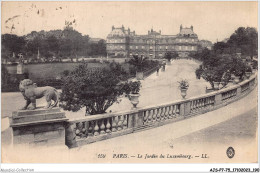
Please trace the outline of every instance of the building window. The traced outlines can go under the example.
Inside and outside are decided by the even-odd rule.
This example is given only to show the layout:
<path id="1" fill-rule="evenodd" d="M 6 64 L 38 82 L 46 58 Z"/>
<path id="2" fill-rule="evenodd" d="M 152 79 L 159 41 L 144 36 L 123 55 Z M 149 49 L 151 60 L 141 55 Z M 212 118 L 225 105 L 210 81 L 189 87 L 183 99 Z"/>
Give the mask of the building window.
<path id="1" fill-rule="evenodd" d="M 134 47 L 130 46 L 130 50 L 131 49 Z"/>
<path id="2" fill-rule="evenodd" d="M 153 46 L 150 46 L 150 49 L 153 49 Z"/>
<path id="3" fill-rule="evenodd" d="M 138 49 L 138 46 L 136 46 L 136 49 Z"/>
<path id="4" fill-rule="evenodd" d="M 188 39 L 185 39 L 186 42 L 188 42 Z"/>
<path id="5" fill-rule="evenodd" d="M 143 47 L 142 45 L 142 49 L 145 49 L 144 45 Z"/>
<path id="6" fill-rule="evenodd" d="M 190 47 L 193 49 L 191 50 L 194 50 L 194 46 Z"/>
<path id="7" fill-rule="evenodd" d="M 161 46 L 159 46 L 159 49 L 161 49 Z"/>
<path id="8" fill-rule="evenodd" d="M 120 46 L 121 50 L 123 47 L 124 46 Z"/>
<path id="9" fill-rule="evenodd" d="M 188 46 L 186 46 L 185 49 L 188 50 Z"/>
<path id="10" fill-rule="evenodd" d="M 183 47 L 179 46 L 179 50 L 181 50 L 181 48 Z"/>
<path id="11" fill-rule="evenodd" d="M 194 39 L 192 39 L 192 42 L 194 42 Z"/>
<path id="12" fill-rule="evenodd" d="M 168 46 L 166 46 L 166 49 L 168 49 Z"/>

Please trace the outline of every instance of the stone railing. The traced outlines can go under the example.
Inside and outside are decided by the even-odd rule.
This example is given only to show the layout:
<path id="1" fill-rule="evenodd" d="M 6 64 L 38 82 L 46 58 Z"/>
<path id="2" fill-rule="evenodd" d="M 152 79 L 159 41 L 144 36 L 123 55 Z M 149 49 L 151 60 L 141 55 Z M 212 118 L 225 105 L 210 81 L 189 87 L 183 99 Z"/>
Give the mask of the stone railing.
<path id="1" fill-rule="evenodd" d="M 158 69 L 160 68 L 160 65 L 158 65 L 154 67 L 143 72 L 144 74 L 144 76 L 145 78 L 149 76 L 153 73 Z"/>
<path id="2" fill-rule="evenodd" d="M 250 78 L 238 84 L 223 89 L 199 96 L 193 97 L 188 99 L 180 100 L 158 105 L 134 109 L 130 111 L 89 116 L 82 118 L 67 121 L 66 134 L 66 143 L 68 147 L 75 147 L 94 142 L 139 131 L 145 129 L 152 128 L 177 121 L 199 114 L 211 111 L 226 105 L 241 98 L 246 95 L 255 88 L 257 79 L 254 73 Z"/>

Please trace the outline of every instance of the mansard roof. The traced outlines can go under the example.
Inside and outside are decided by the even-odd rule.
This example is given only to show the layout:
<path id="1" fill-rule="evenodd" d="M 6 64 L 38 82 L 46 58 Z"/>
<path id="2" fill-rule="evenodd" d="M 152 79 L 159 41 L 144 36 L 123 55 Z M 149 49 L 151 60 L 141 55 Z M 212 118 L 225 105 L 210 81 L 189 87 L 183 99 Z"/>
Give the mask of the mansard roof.
<path id="1" fill-rule="evenodd" d="M 196 36 L 198 35 L 194 33 L 192 28 L 181 28 L 180 31 L 179 35 L 186 36 Z"/>
<path id="2" fill-rule="evenodd" d="M 126 36 L 125 30 L 124 30 L 121 28 L 116 28 L 112 30 L 108 36 L 110 37 L 117 36 Z"/>

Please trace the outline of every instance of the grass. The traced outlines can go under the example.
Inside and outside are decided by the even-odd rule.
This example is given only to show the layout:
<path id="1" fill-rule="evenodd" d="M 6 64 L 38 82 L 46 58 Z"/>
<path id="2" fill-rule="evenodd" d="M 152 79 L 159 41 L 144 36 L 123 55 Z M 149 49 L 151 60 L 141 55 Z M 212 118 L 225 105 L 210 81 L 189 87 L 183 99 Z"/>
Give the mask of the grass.
<path id="1" fill-rule="evenodd" d="M 34 82 L 35 81 L 46 79 L 56 79 L 57 76 L 60 76 L 61 73 L 66 70 L 72 71 L 75 67 L 79 65 L 81 63 L 45 63 L 43 64 L 29 64 L 24 66 L 25 68 L 25 72 L 28 72 L 29 74 L 30 80 L 31 78 Z M 106 66 L 106 64 L 96 63 L 88 63 L 88 66 L 89 68 Z M 16 66 L 7 66 L 7 69 L 9 73 L 14 74 L 16 73 Z"/>

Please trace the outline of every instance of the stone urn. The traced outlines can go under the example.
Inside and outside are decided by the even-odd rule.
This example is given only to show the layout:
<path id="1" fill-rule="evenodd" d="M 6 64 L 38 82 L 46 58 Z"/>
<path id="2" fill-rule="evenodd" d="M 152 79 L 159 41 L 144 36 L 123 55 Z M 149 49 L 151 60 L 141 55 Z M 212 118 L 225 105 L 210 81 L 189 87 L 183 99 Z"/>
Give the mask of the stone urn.
<path id="1" fill-rule="evenodd" d="M 240 77 L 239 76 L 235 76 L 234 81 L 235 84 L 238 84 L 240 80 Z"/>
<path id="2" fill-rule="evenodd" d="M 139 103 L 139 99 L 140 95 L 139 93 L 134 93 L 136 94 L 131 93 L 130 95 L 129 93 L 129 99 L 133 105 L 133 108 L 136 108 L 138 103 Z"/>
<path id="3" fill-rule="evenodd" d="M 184 100 L 185 98 L 186 97 L 188 88 L 182 88 L 180 89 L 181 91 L 181 95 L 183 98 Z"/>
<path id="4" fill-rule="evenodd" d="M 144 79 L 144 75 L 143 72 L 136 72 L 136 79 L 139 80 L 143 80 Z"/>
<path id="5" fill-rule="evenodd" d="M 247 79 L 249 79 L 251 75 L 251 72 L 245 72 L 245 75 Z"/>
<path id="6" fill-rule="evenodd" d="M 219 86 L 220 82 L 213 82 L 214 86 L 214 89 L 219 89 Z"/>

